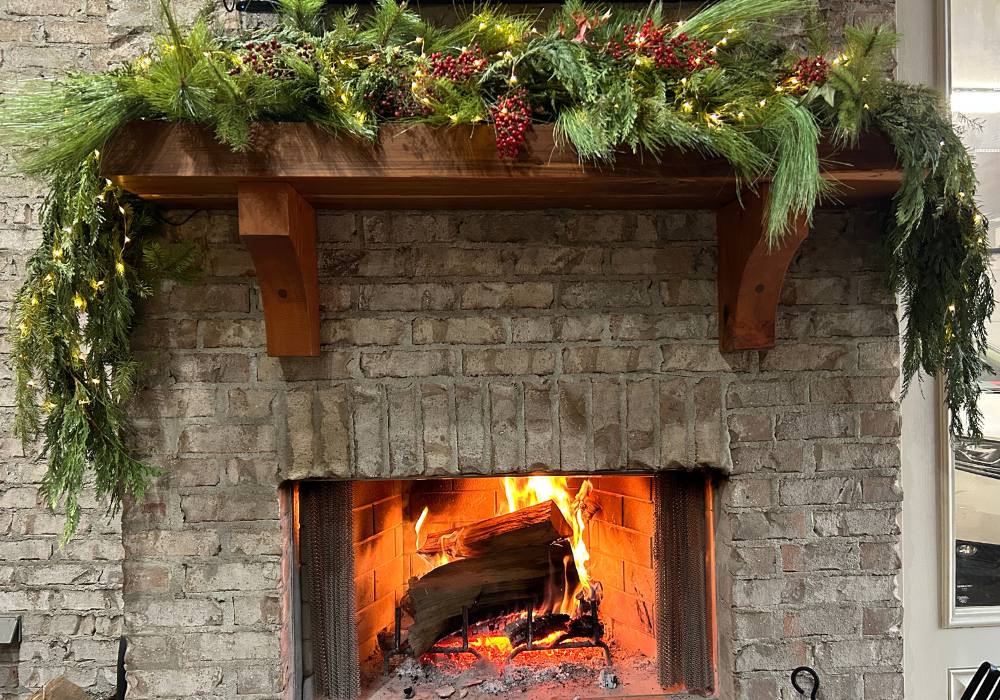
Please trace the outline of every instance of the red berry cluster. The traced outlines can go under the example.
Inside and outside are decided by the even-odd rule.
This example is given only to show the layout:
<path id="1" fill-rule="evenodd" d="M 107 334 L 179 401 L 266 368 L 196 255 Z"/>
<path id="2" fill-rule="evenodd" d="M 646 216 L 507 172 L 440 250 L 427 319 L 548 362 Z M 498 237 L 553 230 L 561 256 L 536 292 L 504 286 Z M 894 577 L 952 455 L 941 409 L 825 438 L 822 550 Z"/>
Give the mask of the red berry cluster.
<path id="1" fill-rule="evenodd" d="M 431 67 L 431 75 L 436 78 L 444 78 L 454 82 L 458 82 L 477 75 L 485 69 L 487 62 L 478 46 L 462 50 L 457 56 L 445 55 L 441 52 L 435 52 L 430 55 Z"/>
<path id="2" fill-rule="evenodd" d="M 526 101 L 526 93 L 521 89 L 501 98 L 491 110 L 491 114 L 495 127 L 497 151 L 502 158 L 515 159 L 522 151 L 526 140 L 526 132 L 531 123 L 531 111 Z"/>
<path id="3" fill-rule="evenodd" d="M 366 93 L 365 97 L 377 115 L 383 118 L 406 118 L 427 114 L 431 111 L 429 107 L 420 103 L 411 89 L 412 75 L 405 75 L 403 71 L 398 68 L 390 68 L 380 83 L 378 88 Z"/>
<path id="4" fill-rule="evenodd" d="M 800 86 L 804 89 L 817 84 L 823 83 L 827 78 L 830 66 L 826 59 L 822 56 L 801 58 L 793 67 L 791 75 L 797 79 Z"/>
<path id="5" fill-rule="evenodd" d="M 282 44 L 275 38 L 266 41 L 245 43 L 242 64 L 229 70 L 229 75 L 237 75 L 243 70 L 248 70 L 259 75 L 265 75 L 270 78 L 285 79 L 294 77 L 294 70 L 285 63 L 284 56 L 291 50 Z M 315 47 L 310 42 L 294 45 L 294 51 L 298 58 L 304 61 L 312 61 L 315 56 Z"/>
<path id="6" fill-rule="evenodd" d="M 625 27 L 622 40 L 610 42 L 606 50 L 617 60 L 639 57 L 649 57 L 660 70 L 678 73 L 690 73 L 716 64 L 709 42 L 691 38 L 683 32 L 674 37 L 670 37 L 667 27 L 657 27 L 649 17 L 639 28 L 629 25 Z"/>

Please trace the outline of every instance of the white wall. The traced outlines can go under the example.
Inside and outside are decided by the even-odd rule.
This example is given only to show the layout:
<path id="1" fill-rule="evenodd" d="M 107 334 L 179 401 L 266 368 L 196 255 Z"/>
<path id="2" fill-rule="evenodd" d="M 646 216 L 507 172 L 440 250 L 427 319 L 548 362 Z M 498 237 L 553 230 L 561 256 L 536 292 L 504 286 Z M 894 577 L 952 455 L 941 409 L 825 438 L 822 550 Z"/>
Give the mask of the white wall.
<path id="1" fill-rule="evenodd" d="M 986 659 L 1000 663 L 1000 627 L 946 629 L 941 627 L 941 518 L 939 514 L 940 474 L 944 466 L 939 458 L 938 391 L 933 381 L 927 379 L 913 386 L 902 404 L 903 566 L 905 697 L 909 700 L 946 700 L 948 696 L 948 669 L 974 667 Z M 897 25 L 904 37 L 898 56 L 898 74 L 901 79 L 944 87 L 945 81 L 943 38 L 944 0 L 897 0 Z"/>

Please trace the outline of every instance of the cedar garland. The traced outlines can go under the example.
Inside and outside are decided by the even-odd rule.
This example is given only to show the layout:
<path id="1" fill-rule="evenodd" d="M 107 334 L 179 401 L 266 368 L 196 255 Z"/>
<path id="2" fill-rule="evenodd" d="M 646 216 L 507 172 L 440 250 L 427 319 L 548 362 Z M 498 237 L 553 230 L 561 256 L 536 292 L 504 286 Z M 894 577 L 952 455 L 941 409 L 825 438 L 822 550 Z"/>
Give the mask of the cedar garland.
<path id="1" fill-rule="evenodd" d="M 894 146 L 905 176 L 884 236 L 889 285 L 900 296 L 906 317 L 902 374 L 907 382 L 919 372 L 944 374 L 953 429 L 979 435 L 978 384 L 993 299 L 988 270 L 987 221 L 975 203 L 976 181 L 972 162 L 936 92 L 886 79 L 897 35 L 875 26 L 847 28 L 840 49 L 831 52 L 810 0 L 723 0 L 680 22 L 668 21 L 657 4 L 641 11 L 611 11 L 570 0 L 546 22 L 487 8 L 476 9 L 452 27 L 433 26 L 396 0 L 382 0 L 363 18 L 352 8 L 327 17 L 323 0 L 282 0 L 282 22 L 275 28 L 229 37 L 203 18 L 182 32 L 163 1 L 166 30 L 146 54 L 102 74 L 72 73 L 57 81 L 24 85 L 0 105 L 0 141 L 25 151 L 20 169 L 49 183 L 41 245 L 29 262 L 9 327 L 18 406 L 15 433 L 26 441 L 41 433 L 49 469 L 42 488 L 51 505 L 67 512 L 66 537 L 76 528 L 87 470 L 93 470 L 97 493 L 114 510 L 127 495 L 140 496 L 155 471 L 128 454 L 125 410 L 137 369 L 127 340 L 135 321 L 135 307 L 161 277 L 188 278 L 196 271 L 194 251 L 161 243 L 149 207 L 97 177 L 99 151 L 120 126 L 137 118 L 203 123 L 235 151 L 253 149 L 251 124 L 257 121 L 308 121 L 345 136 L 373 140 L 381 122 L 402 120 L 442 125 L 495 123 L 499 157 L 517 157 L 524 134 L 533 122 L 553 123 L 558 141 L 572 146 L 583 160 L 613 162 L 616 152 L 678 148 L 727 158 L 747 188 L 769 180 L 768 233 L 777 243 L 793 214 L 810 217 L 817 201 L 836 194 L 820 176 L 817 147 L 822 132 L 848 143 L 872 127 L 884 131 Z M 802 19 L 814 29 L 805 55 L 769 38 L 774 25 Z"/>

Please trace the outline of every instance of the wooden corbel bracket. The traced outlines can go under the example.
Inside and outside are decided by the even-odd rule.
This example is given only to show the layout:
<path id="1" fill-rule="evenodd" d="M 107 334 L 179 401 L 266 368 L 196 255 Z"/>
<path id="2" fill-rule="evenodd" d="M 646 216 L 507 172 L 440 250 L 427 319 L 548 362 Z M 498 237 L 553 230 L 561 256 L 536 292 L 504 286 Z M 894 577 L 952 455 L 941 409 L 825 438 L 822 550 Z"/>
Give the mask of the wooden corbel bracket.
<path id="1" fill-rule="evenodd" d="M 766 222 L 768 190 L 764 184 L 756 194 L 747 193 L 742 202 L 732 202 L 717 211 L 718 261 L 718 296 L 720 348 L 724 351 L 767 349 L 775 345 L 776 314 L 786 273 L 800 246 L 810 231 L 805 217 L 796 217 L 791 223 L 789 231 L 778 246 L 769 247 L 766 232 Z"/>
<path id="2" fill-rule="evenodd" d="M 316 237 L 316 218 L 314 209 L 290 184 L 279 182 L 240 182 L 237 191 L 240 235 L 252 258 L 260 287 L 265 320 L 268 355 L 274 356 L 315 356 L 320 354 L 320 333 Z"/>

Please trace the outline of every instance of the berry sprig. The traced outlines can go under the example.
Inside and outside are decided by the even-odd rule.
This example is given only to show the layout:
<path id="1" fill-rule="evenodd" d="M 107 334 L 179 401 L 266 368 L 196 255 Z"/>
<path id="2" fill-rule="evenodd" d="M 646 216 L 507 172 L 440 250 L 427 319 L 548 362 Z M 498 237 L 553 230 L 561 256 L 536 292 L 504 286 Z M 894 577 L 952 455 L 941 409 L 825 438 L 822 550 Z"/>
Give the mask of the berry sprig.
<path id="1" fill-rule="evenodd" d="M 490 113 L 494 122 L 496 137 L 496 145 L 498 153 L 502 158 L 514 159 L 518 157 L 524 148 L 527 130 L 531 123 L 531 111 L 526 99 L 526 92 L 522 90 L 517 90 L 499 99 L 495 106 L 491 108 Z"/>
<path id="2" fill-rule="evenodd" d="M 412 87 L 413 79 L 412 74 L 408 74 L 398 67 L 394 66 L 388 68 L 380 81 L 379 87 L 366 93 L 365 98 L 379 117 L 390 119 L 394 118 L 399 119 L 429 114 L 433 110 L 427 105 L 422 103 L 416 96 Z"/>
<path id="3" fill-rule="evenodd" d="M 797 85 L 800 89 L 804 90 L 814 85 L 820 84 L 826 81 L 830 69 L 830 65 L 826 59 L 822 56 L 802 58 L 794 64 L 790 77 L 795 79 L 792 83 Z"/>
<path id="4" fill-rule="evenodd" d="M 441 52 L 435 52 L 430 55 L 432 77 L 448 79 L 454 82 L 459 82 L 476 76 L 483 72 L 488 64 L 478 44 L 470 48 L 463 49 L 457 56 L 446 55 Z"/>
<path id="5" fill-rule="evenodd" d="M 274 79 L 289 79 L 294 77 L 295 71 L 286 63 L 285 59 L 291 51 L 301 60 L 308 62 L 313 60 L 315 56 L 315 48 L 313 44 L 307 43 L 296 44 L 291 47 L 287 47 L 273 37 L 268 41 L 256 42 L 249 42 L 244 45 L 240 64 L 230 69 L 228 74 L 234 76 L 245 70 Z"/>
<path id="6" fill-rule="evenodd" d="M 688 74 L 717 64 L 713 53 L 717 50 L 706 41 L 695 39 L 682 32 L 674 37 L 669 37 L 668 27 L 657 27 L 651 18 L 647 18 L 645 22 L 638 28 L 631 24 L 624 27 L 622 39 L 610 42 L 606 49 L 616 60 L 631 59 L 646 59 L 663 71 L 681 74 Z"/>

